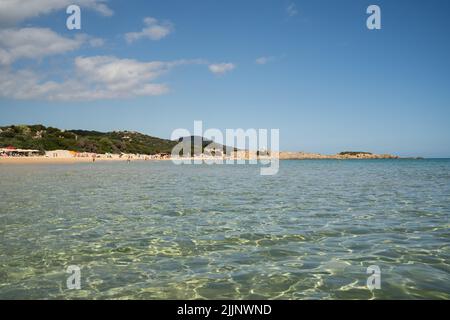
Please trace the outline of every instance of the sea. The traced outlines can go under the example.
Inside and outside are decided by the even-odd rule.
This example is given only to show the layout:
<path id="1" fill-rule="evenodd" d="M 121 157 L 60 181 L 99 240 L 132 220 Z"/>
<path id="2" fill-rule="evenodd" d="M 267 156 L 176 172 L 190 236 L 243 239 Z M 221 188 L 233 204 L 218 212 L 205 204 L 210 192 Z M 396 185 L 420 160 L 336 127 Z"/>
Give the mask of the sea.
<path id="1" fill-rule="evenodd" d="M 259 164 L 210 165 L 206 164 L 176 165 L 169 161 L 104 162 L 67 164 L 0 164 L 0 299 L 450 299 L 450 159 L 389 159 L 383 160 L 281 160 L 278 175 L 261 176 Z"/>

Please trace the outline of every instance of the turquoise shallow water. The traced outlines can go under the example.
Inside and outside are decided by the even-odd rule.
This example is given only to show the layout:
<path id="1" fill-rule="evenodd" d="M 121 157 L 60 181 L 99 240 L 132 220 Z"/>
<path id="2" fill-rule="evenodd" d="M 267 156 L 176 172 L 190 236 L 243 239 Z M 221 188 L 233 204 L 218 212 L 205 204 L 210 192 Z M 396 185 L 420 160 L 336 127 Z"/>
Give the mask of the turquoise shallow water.
<path id="1" fill-rule="evenodd" d="M 88 163 L 65 165 L 0 165 L 0 299 L 35 298 L 39 299 L 110 298 L 160 299 L 227 298 L 295 299 L 450 298 L 450 221 L 450 160 L 318 160 L 314 161 L 282 161 L 279 175 L 261 177 L 257 165 L 174 165 L 170 162 Z M 65 269 L 70 265 L 78 265 L 81 269 L 81 290 L 67 290 Z M 366 286 L 366 267 L 377 264 L 381 270 L 381 290 L 369 291 Z"/>

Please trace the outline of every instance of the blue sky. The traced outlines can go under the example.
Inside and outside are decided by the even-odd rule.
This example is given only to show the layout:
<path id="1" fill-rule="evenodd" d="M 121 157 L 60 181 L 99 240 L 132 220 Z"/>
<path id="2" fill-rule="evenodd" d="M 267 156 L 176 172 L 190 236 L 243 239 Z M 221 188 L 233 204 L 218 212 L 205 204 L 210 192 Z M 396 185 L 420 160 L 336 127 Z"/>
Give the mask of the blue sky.
<path id="1" fill-rule="evenodd" d="M 15 7 L 0 8 L 0 125 L 41 123 L 66 129 L 133 130 L 168 139 L 175 128 L 193 129 L 193 120 L 202 120 L 205 128 L 279 128 L 281 150 L 334 153 L 346 150 L 359 150 L 408 156 L 450 157 L 450 64 L 449 21 L 450 2 L 443 0 L 421 1 L 380 1 L 344 0 L 340 1 L 226 0 L 103 1 L 95 0 L 65 1 L 55 6 L 53 1 L 42 0 L 37 8 L 19 8 L 27 1 L 17 1 Z M 82 30 L 67 30 L 65 9 L 69 3 L 80 3 Z M 366 9 L 372 3 L 381 7 L 382 30 L 366 29 Z M 24 34 L 33 32 L 33 47 L 23 46 Z M 120 79 L 123 69 L 142 70 L 135 75 L 126 74 Z"/>

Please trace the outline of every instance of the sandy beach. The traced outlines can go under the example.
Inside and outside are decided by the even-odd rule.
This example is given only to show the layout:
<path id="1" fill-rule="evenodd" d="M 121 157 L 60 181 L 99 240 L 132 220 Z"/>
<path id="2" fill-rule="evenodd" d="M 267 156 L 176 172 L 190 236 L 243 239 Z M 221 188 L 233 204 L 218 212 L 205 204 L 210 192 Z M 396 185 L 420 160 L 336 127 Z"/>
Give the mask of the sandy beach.
<path id="1" fill-rule="evenodd" d="M 0 157 L 0 164 L 39 164 L 59 164 L 82 163 L 93 163 L 92 158 L 83 157 L 63 158 L 39 157 Z M 99 158 L 95 158 L 95 162 L 102 161 L 100 162 L 107 161 L 118 161 L 127 162 L 127 158 L 118 158 L 116 157 L 112 158 L 103 157 Z M 145 159 L 141 159 L 132 159 L 129 161 L 146 161 Z M 150 160 L 167 160 L 165 159 L 147 159 Z"/>
<path id="2" fill-rule="evenodd" d="M 95 158 L 95 162 L 89 157 L 76 157 L 68 158 L 56 157 L 34 156 L 32 157 L 0 157 L 0 165 L 3 164 L 57 164 L 86 163 L 105 162 L 111 161 L 120 162 L 120 161 L 124 162 L 128 161 L 127 157 L 121 157 L 123 158 L 115 157 L 110 158 L 108 157 L 101 157 Z M 139 158 L 131 158 L 130 161 L 171 161 L 171 158 Z M 178 158 L 177 160 L 218 160 L 217 158 L 209 157 L 189 157 L 185 158 Z M 249 159 L 242 158 L 242 160 L 247 160 Z M 240 159 L 239 157 L 234 160 Z"/>
<path id="3" fill-rule="evenodd" d="M 92 159 L 84 158 L 58 158 L 38 157 L 5 157 L 0 159 L 0 164 L 25 164 L 48 163 L 60 163 L 65 164 L 85 162 L 93 162 Z M 108 159 L 96 159 L 96 161 L 104 161 Z M 108 160 L 114 160 L 113 158 Z"/>
<path id="4" fill-rule="evenodd" d="M 343 155 L 338 154 L 334 155 L 325 155 L 313 153 L 295 152 L 280 152 L 278 158 L 281 160 L 303 160 L 326 159 L 335 159 L 339 160 L 352 159 L 396 159 L 399 157 L 386 154 L 381 155 L 373 154 L 365 154 Z M 59 157 L 37 156 L 32 156 L 26 157 L 21 156 L 17 157 L 0 157 L 0 164 L 29 164 L 48 163 L 55 164 L 59 163 L 63 164 L 78 163 L 84 163 L 94 162 L 92 157 Z M 119 157 L 119 155 L 103 156 L 100 155 L 95 158 L 95 162 L 100 161 L 120 161 L 127 162 L 129 157 L 125 156 Z M 128 160 L 133 161 L 162 161 L 173 160 L 169 157 L 165 158 L 151 158 L 151 156 L 133 156 Z M 243 152 L 242 154 L 235 155 L 234 160 L 248 160 L 254 158 Z M 205 156 L 201 156 L 199 157 L 192 157 L 187 159 L 194 160 L 217 160 L 217 158 Z M 270 159 L 270 157 L 264 156 L 259 156 L 258 159 Z"/>

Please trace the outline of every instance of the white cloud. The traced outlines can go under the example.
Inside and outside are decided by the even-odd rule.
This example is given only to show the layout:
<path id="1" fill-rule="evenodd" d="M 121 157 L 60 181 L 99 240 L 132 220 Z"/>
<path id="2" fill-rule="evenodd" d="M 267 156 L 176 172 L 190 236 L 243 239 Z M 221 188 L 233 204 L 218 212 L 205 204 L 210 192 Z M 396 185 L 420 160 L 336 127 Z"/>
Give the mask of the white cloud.
<path id="1" fill-rule="evenodd" d="M 255 63 L 260 65 L 264 65 L 274 60 L 274 57 L 270 57 L 262 56 L 264 57 L 260 57 L 255 60 Z"/>
<path id="2" fill-rule="evenodd" d="M 171 67 L 170 63 L 157 61 L 149 62 L 141 62 L 130 59 L 120 59 L 108 56 L 96 56 L 92 57 L 77 57 L 75 60 L 75 66 L 78 73 L 82 78 L 91 83 L 104 85 L 108 90 L 120 92 L 123 91 L 134 90 L 155 79 L 167 71 Z"/>
<path id="3" fill-rule="evenodd" d="M 210 64 L 208 67 L 211 72 L 215 74 L 223 74 L 232 70 L 235 69 L 235 65 L 232 63 L 220 63 L 216 64 Z"/>
<path id="4" fill-rule="evenodd" d="M 159 22 L 156 18 L 148 17 L 143 20 L 145 25 L 145 27 L 139 32 L 130 32 L 125 34 L 125 38 L 128 43 L 133 42 L 142 38 L 146 38 L 152 40 L 159 40 L 169 35 L 174 29 L 172 23 L 167 21 L 163 22 Z"/>
<path id="5" fill-rule="evenodd" d="M 79 34 L 73 38 L 67 38 L 59 35 L 50 29 L 46 28 L 24 28 L 18 29 L 0 29 L 0 65 L 8 65 L 20 59 L 40 59 L 47 56 L 61 54 L 78 49 L 86 42 L 93 47 L 97 47 L 103 45 L 103 39 L 91 37 L 85 34 Z"/>
<path id="6" fill-rule="evenodd" d="M 298 14 L 298 10 L 295 3 L 291 3 L 287 6 L 286 11 L 286 12 L 290 18 L 291 17 L 294 16 Z"/>
<path id="7" fill-rule="evenodd" d="M 20 70 L 14 73 L 7 70 L 1 70 L 0 75 L 0 96 L 9 98 L 20 99 L 32 99 L 43 95 L 57 88 L 58 84 L 52 81 L 40 82 L 37 74 L 28 70 Z"/>
<path id="8" fill-rule="evenodd" d="M 81 36 L 72 39 L 63 37 L 48 28 L 24 28 L 20 29 L 8 29 L 0 30 L 0 64 L 10 64 L 16 60 L 21 58 L 36 59 L 51 55 L 63 53 L 74 50 L 80 47 L 84 41 L 85 37 Z"/>
<path id="9" fill-rule="evenodd" d="M 80 6 L 82 10 L 85 8 L 93 10 L 105 16 L 109 16 L 113 15 L 113 11 L 105 4 L 106 0 L 0 0 L 0 25 L 13 25 L 25 20 L 31 18 L 51 13 L 51 12 L 64 9 L 71 4 L 75 4 Z"/>
<path id="10" fill-rule="evenodd" d="M 15 99 L 28 99 L 58 101 L 71 101 L 104 99 L 125 98 L 141 96 L 152 96 L 165 94 L 170 91 L 166 84 L 156 82 L 160 76 L 178 65 L 204 63 L 200 60 L 179 60 L 168 62 L 157 61 L 143 62 L 131 59 L 121 59 L 110 56 L 94 56 L 92 57 L 76 57 L 74 65 L 74 69 L 70 77 L 60 82 L 49 80 L 35 72 L 28 70 L 21 70 L 14 72 L 7 70 L 0 70 L 0 96 Z"/>

